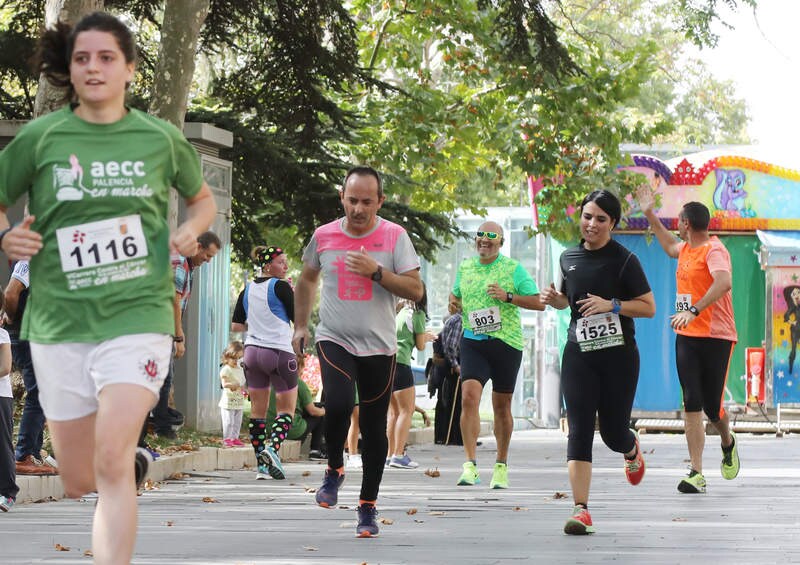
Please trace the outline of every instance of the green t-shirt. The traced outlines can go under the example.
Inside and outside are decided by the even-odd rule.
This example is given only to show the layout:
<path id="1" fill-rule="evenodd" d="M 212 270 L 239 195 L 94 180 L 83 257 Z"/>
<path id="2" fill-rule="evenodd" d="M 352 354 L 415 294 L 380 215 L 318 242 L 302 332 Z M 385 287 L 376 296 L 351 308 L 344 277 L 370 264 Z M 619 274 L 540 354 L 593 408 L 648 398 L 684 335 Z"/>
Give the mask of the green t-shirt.
<path id="1" fill-rule="evenodd" d="M 519 307 L 492 297 L 487 294 L 487 288 L 490 283 L 496 283 L 509 292 L 520 295 L 539 295 L 538 287 L 530 275 L 518 261 L 499 255 L 495 261 L 486 265 L 482 264 L 477 257 L 464 260 L 459 267 L 452 291 L 454 295 L 462 300 L 462 320 L 465 337 L 473 339 L 486 339 L 490 337 L 502 340 L 510 346 L 521 351 L 524 346 Z M 482 322 L 491 321 L 490 327 L 499 323 L 500 327 L 485 333 L 475 333 L 471 314 L 476 315 Z M 499 309 L 499 320 L 496 319 L 497 314 L 487 309 Z"/>
<path id="2" fill-rule="evenodd" d="M 299 378 L 297 390 L 297 399 L 293 419 L 292 426 L 288 434 L 287 439 L 295 440 L 301 438 L 304 434 L 307 428 L 307 423 L 303 416 L 303 408 L 313 401 L 313 396 L 307 384 Z M 275 420 L 276 414 L 276 397 L 274 388 L 271 388 L 269 406 L 266 417 L 268 427 Z"/>
<path id="3" fill-rule="evenodd" d="M 121 120 L 110 124 L 93 124 L 76 117 L 69 106 L 26 124 L 0 155 L 0 205 L 8 207 L 28 192 L 30 212 L 36 219 L 31 228 L 43 236 L 43 248 L 30 261 L 30 291 L 20 336 L 36 343 L 99 342 L 120 336 L 142 333 L 171 334 L 174 330 L 172 302 L 174 293 L 169 251 L 168 200 L 171 185 L 185 198 L 198 194 L 203 182 L 198 154 L 175 126 L 132 108 Z"/>
<path id="4" fill-rule="evenodd" d="M 396 325 L 397 345 L 396 362 L 400 364 L 410 365 L 412 353 L 416 343 L 415 334 L 423 334 L 426 330 L 426 318 L 425 313 L 421 310 L 414 310 L 404 307 L 396 316 Z"/>

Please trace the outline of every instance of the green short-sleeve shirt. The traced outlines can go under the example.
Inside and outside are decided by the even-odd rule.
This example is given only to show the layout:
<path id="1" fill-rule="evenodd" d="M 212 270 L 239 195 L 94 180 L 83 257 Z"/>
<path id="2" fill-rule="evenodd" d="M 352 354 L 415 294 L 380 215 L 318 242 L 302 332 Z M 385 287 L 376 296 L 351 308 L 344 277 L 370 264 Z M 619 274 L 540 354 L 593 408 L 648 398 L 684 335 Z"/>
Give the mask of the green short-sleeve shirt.
<path id="1" fill-rule="evenodd" d="M 184 198 L 198 194 L 203 182 L 198 154 L 175 126 L 134 109 L 114 124 L 92 124 L 77 117 L 69 106 L 26 124 L 0 155 L 0 204 L 7 207 L 28 192 L 30 213 L 36 218 L 31 228 L 43 236 L 43 248 L 30 261 L 30 291 L 20 337 L 39 343 L 88 342 L 95 343 L 123 335 L 174 332 L 172 304 L 174 291 L 169 253 L 168 200 L 170 187 L 175 187 Z"/>
<path id="2" fill-rule="evenodd" d="M 487 288 L 490 283 L 496 283 L 509 292 L 520 295 L 539 295 L 538 287 L 530 275 L 518 261 L 499 254 L 496 260 L 489 264 L 482 264 L 477 257 L 464 260 L 459 267 L 452 291 L 454 295 L 462 300 L 462 320 L 465 337 L 473 339 L 488 339 L 489 337 L 502 340 L 510 346 L 521 351 L 524 346 L 519 308 L 512 304 L 495 299 L 487 294 Z M 482 334 L 476 334 L 471 330 L 470 313 L 497 307 L 499 311 L 502 326 L 497 330 Z"/>
<path id="3" fill-rule="evenodd" d="M 425 313 L 421 310 L 412 310 L 409 308 L 404 308 L 396 315 L 397 350 L 396 359 L 399 364 L 410 365 L 412 353 L 416 342 L 416 335 L 425 333 L 426 329 L 426 318 Z"/>

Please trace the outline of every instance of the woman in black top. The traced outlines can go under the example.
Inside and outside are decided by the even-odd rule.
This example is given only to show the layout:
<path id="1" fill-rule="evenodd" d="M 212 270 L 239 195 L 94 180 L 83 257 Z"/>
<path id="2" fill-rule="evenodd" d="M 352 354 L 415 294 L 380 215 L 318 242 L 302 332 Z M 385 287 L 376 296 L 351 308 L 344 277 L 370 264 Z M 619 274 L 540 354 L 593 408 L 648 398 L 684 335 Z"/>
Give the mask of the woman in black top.
<path id="1" fill-rule="evenodd" d="M 552 284 L 541 293 L 542 302 L 558 309 L 571 308 L 571 317 L 567 342 L 563 354 L 561 374 L 562 388 L 566 404 L 569 429 L 567 456 L 569 473 L 575 507 L 564 528 L 566 534 L 587 534 L 595 531 L 587 508 L 592 468 L 592 445 L 597 415 L 602 440 L 611 450 L 624 454 L 626 477 L 631 484 L 637 485 L 644 475 L 645 465 L 639 447 L 638 436 L 629 428 L 631 410 L 638 380 L 639 356 L 634 337 L 634 317 L 654 317 L 655 301 L 640 263 L 635 255 L 611 238 L 611 232 L 621 217 L 620 201 L 607 190 L 597 190 L 585 197 L 581 205 L 580 227 L 582 238 L 578 245 L 563 252 L 560 259 L 562 281 L 558 290 Z"/>

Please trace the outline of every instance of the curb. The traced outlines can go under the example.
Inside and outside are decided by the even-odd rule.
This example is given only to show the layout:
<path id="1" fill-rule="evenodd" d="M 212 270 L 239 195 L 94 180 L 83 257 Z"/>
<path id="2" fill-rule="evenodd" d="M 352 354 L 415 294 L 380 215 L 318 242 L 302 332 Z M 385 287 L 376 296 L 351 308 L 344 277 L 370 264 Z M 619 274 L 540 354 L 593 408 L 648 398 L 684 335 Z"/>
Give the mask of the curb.
<path id="1" fill-rule="evenodd" d="M 195 451 L 160 456 L 150 466 L 147 477 L 154 481 L 162 481 L 178 473 L 191 472 L 209 472 L 217 470 L 236 470 L 246 468 L 255 468 L 257 464 L 253 450 L 250 446 L 236 448 L 202 447 Z M 20 489 L 17 498 L 17 503 L 25 503 L 60 500 L 64 498 L 64 490 L 59 476 L 17 475 L 16 482 Z M 282 443 L 280 453 L 283 461 L 294 462 L 307 458 L 307 453 L 301 458 L 301 442 L 294 440 L 287 440 Z M 408 445 L 434 444 L 434 429 L 430 428 L 414 428 L 409 431 Z"/>

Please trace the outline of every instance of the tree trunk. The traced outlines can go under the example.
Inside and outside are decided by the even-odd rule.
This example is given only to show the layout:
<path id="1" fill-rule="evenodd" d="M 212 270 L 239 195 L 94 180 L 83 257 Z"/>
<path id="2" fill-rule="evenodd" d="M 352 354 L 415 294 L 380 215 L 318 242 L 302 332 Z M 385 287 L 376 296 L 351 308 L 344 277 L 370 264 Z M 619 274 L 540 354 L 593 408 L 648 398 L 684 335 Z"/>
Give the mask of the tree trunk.
<path id="1" fill-rule="evenodd" d="M 46 0 L 45 7 L 45 27 L 52 27 L 59 20 L 73 24 L 85 15 L 91 12 L 104 9 L 104 0 Z M 44 77 L 40 76 L 38 89 L 34 106 L 34 118 L 48 113 L 61 107 L 64 102 L 65 90 L 51 85 Z"/>
<path id="2" fill-rule="evenodd" d="M 195 61 L 199 32 L 209 11 L 210 0 L 172 0 L 166 2 L 161 33 L 158 62 L 155 72 L 153 88 L 149 112 L 182 128 L 195 67 Z M 172 230 L 177 227 L 178 195 L 173 189 L 170 194 L 169 213 L 169 224 Z"/>
<path id="3" fill-rule="evenodd" d="M 165 5 L 157 67 L 155 71 L 153 89 L 149 112 L 182 128 L 195 67 L 195 61 L 199 32 L 209 11 L 210 0 L 169 0 Z"/>

